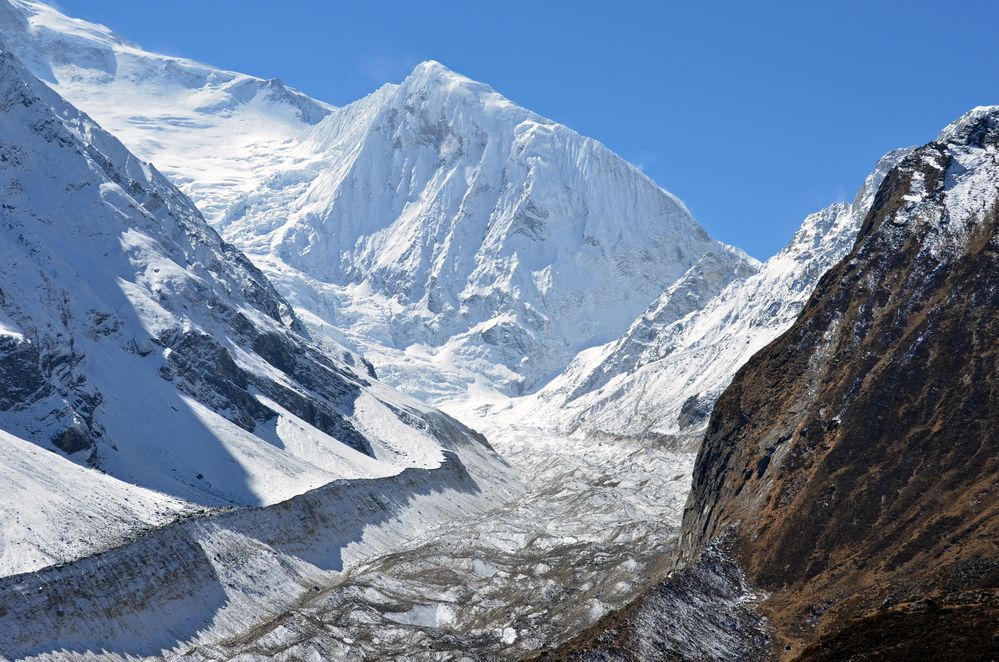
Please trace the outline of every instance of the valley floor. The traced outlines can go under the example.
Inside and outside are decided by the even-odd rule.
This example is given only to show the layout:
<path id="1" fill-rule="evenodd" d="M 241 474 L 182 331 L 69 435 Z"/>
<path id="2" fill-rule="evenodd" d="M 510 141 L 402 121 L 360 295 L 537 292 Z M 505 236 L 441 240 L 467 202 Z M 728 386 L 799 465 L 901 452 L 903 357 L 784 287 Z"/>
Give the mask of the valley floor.
<path id="1" fill-rule="evenodd" d="M 506 659 L 527 657 L 586 628 L 611 609 L 624 605 L 661 575 L 662 555 L 674 541 L 688 489 L 694 454 L 666 447 L 663 443 L 574 441 L 536 429 L 486 430 L 492 445 L 522 470 L 528 488 L 521 496 L 492 511 L 438 528 L 418 542 L 353 568 L 333 585 L 314 591 L 292 610 L 241 637 L 207 649 L 190 650 L 186 659 Z"/>

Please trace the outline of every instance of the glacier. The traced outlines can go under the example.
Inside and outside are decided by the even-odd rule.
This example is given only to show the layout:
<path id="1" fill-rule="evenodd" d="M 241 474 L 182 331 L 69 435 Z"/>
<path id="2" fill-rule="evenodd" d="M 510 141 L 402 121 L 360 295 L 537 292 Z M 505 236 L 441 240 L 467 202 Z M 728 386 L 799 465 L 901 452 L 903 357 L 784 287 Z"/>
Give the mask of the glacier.
<path id="1" fill-rule="evenodd" d="M 696 450 L 714 402 L 744 361 L 791 325 L 823 273 L 849 251 L 879 183 L 906 150 L 884 157 L 851 203 L 838 203 L 808 217 L 786 248 L 764 264 L 708 236 L 681 202 L 604 146 L 432 61 L 354 103 L 336 108 L 281 83 L 145 50 L 99 25 L 72 19 L 38 0 L 0 0 L 3 49 L 0 241 L 5 266 L 0 269 L 0 479 L 9 497 L 0 507 L 0 651 L 13 657 L 68 658 L 293 659 L 532 655 L 628 602 L 663 571 L 661 553 L 674 542 Z"/>

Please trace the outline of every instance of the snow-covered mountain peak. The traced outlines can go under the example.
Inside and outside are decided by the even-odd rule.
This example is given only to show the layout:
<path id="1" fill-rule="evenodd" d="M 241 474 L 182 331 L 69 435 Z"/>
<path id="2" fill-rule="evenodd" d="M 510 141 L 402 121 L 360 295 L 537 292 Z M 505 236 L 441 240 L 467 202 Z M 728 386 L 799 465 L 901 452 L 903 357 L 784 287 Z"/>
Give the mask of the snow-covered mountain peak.
<path id="1" fill-rule="evenodd" d="M 0 0 L 0 22 L 6 42 L 36 77 L 65 90 L 72 90 L 80 94 L 108 92 L 103 86 L 111 86 L 109 104 L 121 100 L 122 86 L 113 85 L 117 80 L 144 87 L 144 92 L 160 97 L 173 97 L 183 90 L 189 91 L 192 103 L 200 101 L 202 114 L 208 115 L 225 99 L 233 106 L 249 103 L 258 93 L 274 106 L 272 120 L 315 124 L 331 110 L 331 106 L 317 102 L 287 87 L 278 79 L 263 79 L 218 69 L 189 59 L 149 52 L 119 36 L 105 26 L 65 16 L 50 5 L 34 0 Z"/>
<path id="2" fill-rule="evenodd" d="M 980 124 L 983 119 L 992 116 L 999 115 L 999 105 L 987 105 L 975 107 L 945 127 L 940 133 L 937 138 L 937 142 L 945 142 L 953 140 L 973 126 Z"/>
<path id="3" fill-rule="evenodd" d="M 416 124 L 425 133 L 424 140 L 432 140 L 434 133 L 442 128 L 436 125 L 460 120 L 464 114 L 471 113 L 473 121 L 479 121 L 483 114 L 506 112 L 510 114 L 505 123 L 515 126 L 524 119 L 544 121 L 541 117 L 514 104 L 487 85 L 472 80 L 449 69 L 439 62 L 431 60 L 420 63 L 401 83 L 386 83 L 371 94 L 338 110 L 318 123 L 305 141 L 308 149 L 315 153 L 334 151 L 343 148 L 345 140 L 359 141 L 359 135 L 367 132 L 392 130 L 400 123 Z"/>
<path id="4" fill-rule="evenodd" d="M 453 71 L 437 60 L 428 60 L 419 63 L 401 84 L 401 87 L 408 88 L 412 90 L 419 89 L 429 90 L 433 88 L 443 87 L 450 91 L 462 88 L 473 91 L 492 93 L 491 88 L 484 84 L 475 81 Z"/>
<path id="5" fill-rule="evenodd" d="M 489 85 L 473 80 L 450 69 L 438 61 L 428 60 L 417 65 L 414 69 L 398 86 L 400 97 L 406 104 L 413 105 L 443 106 L 449 101 L 474 104 L 493 109 L 504 109 L 532 119 L 541 120 L 542 118 L 518 106 L 494 90 Z"/>
<path id="6" fill-rule="evenodd" d="M 25 48 L 28 44 L 28 36 L 52 48 L 48 57 L 32 49 L 19 53 L 26 65 L 30 67 L 35 75 L 48 82 L 56 82 L 57 76 L 51 65 L 72 64 L 82 70 L 93 69 L 110 75 L 114 73 L 114 48 L 133 49 L 137 47 L 111 32 L 106 26 L 76 19 L 64 15 L 45 3 L 34 0 L 1 0 L 0 5 L 0 25 L 6 38 Z"/>
<path id="7" fill-rule="evenodd" d="M 51 6 L 35 0 L 0 0 L 0 29 L 5 43 L 35 76 L 47 82 L 64 97 L 106 126 L 135 153 L 154 163 L 186 193 L 193 197 L 209 221 L 216 221 L 232 203 L 233 199 L 256 186 L 260 179 L 295 157 L 292 143 L 306 134 L 334 108 L 289 88 L 282 83 L 220 69 L 187 59 L 150 52 L 116 35 L 105 26 L 67 17 Z"/>
<path id="8" fill-rule="evenodd" d="M 420 63 L 406 79 L 339 109 L 303 97 L 279 84 L 137 49 L 98 26 L 77 22 L 27 0 L 8 0 L 27 14 L 29 27 L 15 30 L 15 50 L 52 78 L 54 87 L 117 134 L 142 157 L 151 160 L 195 200 L 210 222 L 260 266 L 313 328 L 373 355 L 384 378 L 424 398 L 439 401 L 477 384 L 509 394 L 533 390 L 560 371 L 577 351 L 617 338 L 643 309 L 708 253 L 733 264 L 752 261 L 710 238 L 680 201 L 600 143 L 516 105 L 497 92 L 432 61 Z"/>
<path id="9" fill-rule="evenodd" d="M 105 26 L 67 17 L 49 5 L 33 0 L 0 0 L 0 25 L 6 42 L 34 75 L 103 113 L 112 110 L 139 91 L 162 104 L 176 104 L 176 109 L 206 118 L 220 114 L 227 117 L 237 114 L 241 106 L 257 106 L 255 110 L 269 116 L 269 121 L 295 126 L 301 124 L 314 125 L 333 108 L 286 87 L 279 79 L 267 80 L 214 68 L 189 59 L 149 52 L 117 35 Z M 179 116 L 166 118 L 165 125 L 193 123 L 194 119 Z M 134 123 L 150 123 L 154 118 L 137 115 L 123 117 Z M 135 107 L 119 109 L 121 113 L 134 111 Z"/>
<path id="10" fill-rule="evenodd" d="M 409 75 L 406 80 L 429 79 L 446 80 L 455 84 L 469 83 L 479 85 L 470 79 L 454 72 L 439 61 L 430 59 L 417 64 Z"/>
<path id="11" fill-rule="evenodd" d="M 135 157 L 121 143 L 27 72 L 9 51 L 0 51 L 0 187 L 5 202 L 0 210 L 0 429 L 137 486 L 207 505 L 273 503 L 339 478 L 393 475 L 408 466 L 436 467 L 454 443 L 480 447 L 476 437 L 458 424 L 375 381 L 372 369 L 353 353 L 323 349 L 310 340 L 288 304 L 253 264 L 212 229 L 191 202 L 151 165 Z"/>
<path id="12" fill-rule="evenodd" d="M 627 328 L 627 323 L 696 262 L 709 253 L 723 262 L 753 264 L 752 258 L 712 240 L 677 199 L 599 143 L 514 104 L 495 91 L 432 62 L 422 63 L 400 85 L 387 85 L 359 101 L 332 112 L 313 129 L 307 141 L 316 156 L 301 160 L 294 177 L 278 177 L 236 202 L 223 220 L 222 232 L 262 264 L 299 310 L 307 310 L 328 334 L 346 329 L 351 343 L 372 354 L 387 379 L 429 400 L 450 397 L 476 382 L 511 394 L 532 389 L 560 369 L 575 351 L 614 338 Z"/>

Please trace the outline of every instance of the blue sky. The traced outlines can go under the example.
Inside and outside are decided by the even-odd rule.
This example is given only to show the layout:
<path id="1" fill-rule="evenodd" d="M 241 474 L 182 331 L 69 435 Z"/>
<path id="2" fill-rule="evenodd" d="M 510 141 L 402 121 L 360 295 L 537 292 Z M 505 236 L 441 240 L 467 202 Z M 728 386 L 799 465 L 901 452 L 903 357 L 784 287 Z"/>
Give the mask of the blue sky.
<path id="1" fill-rule="evenodd" d="M 357 99 L 384 82 L 399 82 L 417 62 L 432 58 L 463 74 L 486 83 L 518 103 L 607 144 L 685 202 L 711 234 L 764 259 L 781 248 L 807 213 L 852 195 L 880 155 L 892 148 L 930 141 L 943 126 L 973 106 L 999 103 L 999 3 L 984 0 L 868 2 L 631 2 L 526 2 L 519 0 L 496 2 L 336 2 L 328 0 L 57 0 L 65 13 L 103 23 L 142 46 L 261 76 L 277 77 L 313 96 L 338 105 Z"/>

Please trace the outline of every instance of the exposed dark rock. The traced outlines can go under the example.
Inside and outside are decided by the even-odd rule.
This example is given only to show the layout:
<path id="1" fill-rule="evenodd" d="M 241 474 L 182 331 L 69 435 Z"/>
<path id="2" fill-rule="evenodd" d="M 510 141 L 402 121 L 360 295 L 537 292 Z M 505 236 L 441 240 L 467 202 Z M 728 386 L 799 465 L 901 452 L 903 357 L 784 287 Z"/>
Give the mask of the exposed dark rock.
<path id="1" fill-rule="evenodd" d="M 699 395 L 695 394 L 686 400 L 681 407 L 677 422 L 682 430 L 698 425 L 710 415 L 711 409 L 711 403 L 700 401 Z"/>
<path id="2" fill-rule="evenodd" d="M 314 427 L 333 437 L 339 441 L 367 455 L 374 457 L 374 452 L 368 440 L 341 414 L 335 410 L 333 405 L 324 399 L 302 395 L 280 384 L 273 382 L 257 379 L 256 383 L 258 388 L 290 412 Z"/>
<path id="3" fill-rule="evenodd" d="M 53 445 L 68 454 L 71 454 L 85 450 L 93 450 L 95 446 L 94 441 L 87 432 L 76 427 L 70 427 L 62 430 L 53 436 L 52 441 Z"/>
<path id="4" fill-rule="evenodd" d="M 256 336 L 252 346 L 254 351 L 269 363 L 283 372 L 290 375 L 294 373 L 296 367 L 296 363 L 292 349 L 284 337 L 276 333 L 263 333 Z"/>
<path id="5" fill-rule="evenodd" d="M 53 390 L 41 368 L 41 359 L 37 345 L 8 336 L 0 336 L 0 411 L 7 411 L 16 407 L 25 406 L 46 396 Z"/>
<path id="6" fill-rule="evenodd" d="M 999 582 L 999 452 L 995 434 L 999 423 L 999 218 L 997 149 L 999 145 L 999 109 L 972 112 L 934 142 L 911 153 L 884 179 L 851 253 L 822 278 L 794 326 L 744 365 L 716 404 L 695 467 L 676 560 L 677 568 L 698 568 L 714 540 L 730 540 L 731 557 L 754 590 L 769 594 L 761 606 L 772 642 L 767 656 L 790 658 L 805 650 L 804 659 L 995 659 L 995 598 L 969 600 L 954 596 L 995 595 Z M 648 624 L 623 626 L 625 641 L 642 640 Z M 671 579 L 642 599 L 636 609 L 670 586 Z M 663 643 L 683 656 L 682 642 Z M 654 627 L 669 628 L 668 613 Z M 687 603 L 697 603 L 699 592 L 689 592 Z M 619 625 L 610 620 L 601 625 L 610 632 Z"/>
<path id="7" fill-rule="evenodd" d="M 171 332 L 159 337 L 160 343 L 168 350 L 165 376 L 176 382 L 180 390 L 212 409 L 219 412 L 244 429 L 252 432 L 257 423 L 268 420 L 277 415 L 249 393 L 251 376 L 236 364 L 228 350 L 223 347 L 210 335 L 198 332 Z"/>

